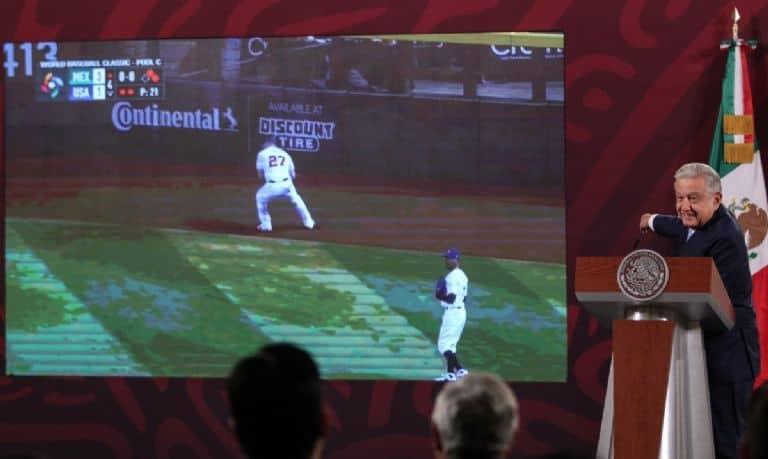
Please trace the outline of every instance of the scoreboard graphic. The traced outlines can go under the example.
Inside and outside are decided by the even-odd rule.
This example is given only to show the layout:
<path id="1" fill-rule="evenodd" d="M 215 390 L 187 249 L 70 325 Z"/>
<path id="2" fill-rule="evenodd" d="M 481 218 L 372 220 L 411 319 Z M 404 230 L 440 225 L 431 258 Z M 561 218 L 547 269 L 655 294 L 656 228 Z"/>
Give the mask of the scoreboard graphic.
<path id="1" fill-rule="evenodd" d="M 37 78 L 39 82 L 36 98 L 39 101 L 50 101 L 79 102 L 125 100 L 164 100 L 165 88 L 161 59 L 121 59 L 119 60 L 85 61 L 46 61 L 41 63 Z"/>

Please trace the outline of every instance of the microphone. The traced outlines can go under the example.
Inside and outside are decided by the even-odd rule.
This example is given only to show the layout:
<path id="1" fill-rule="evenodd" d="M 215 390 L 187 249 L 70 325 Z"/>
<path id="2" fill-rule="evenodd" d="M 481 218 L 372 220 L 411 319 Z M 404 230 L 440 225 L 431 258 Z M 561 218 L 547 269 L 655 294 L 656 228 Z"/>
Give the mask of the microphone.
<path id="1" fill-rule="evenodd" d="M 648 232 L 647 229 L 645 230 L 641 230 L 640 234 L 635 241 L 633 245 L 632 250 L 633 251 L 637 250 L 638 244 L 639 246 L 640 241 L 647 232 Z"/>

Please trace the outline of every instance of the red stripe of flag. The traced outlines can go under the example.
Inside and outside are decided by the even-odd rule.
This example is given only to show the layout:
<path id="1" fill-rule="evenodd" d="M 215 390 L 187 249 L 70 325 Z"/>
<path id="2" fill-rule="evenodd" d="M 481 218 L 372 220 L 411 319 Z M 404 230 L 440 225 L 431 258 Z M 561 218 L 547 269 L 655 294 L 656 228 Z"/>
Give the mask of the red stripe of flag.
<path id="1" fill-rule="evenodd" d="M 743 94 L 743 115 L 753 115 L 752 94 L 750 83 L 750 78 L 747 57 L 747 46 L 741 44 L 737 50 L 740 54 L 742 82 Z M 744 135 L 744 143 L 752 143 L 754 135 Z"/>
<path id="2" fill-rule="evenodd" d="M 753 282 L 753 307 L 755 311 L 757 319 L 757 324 L 761 351 L 760 356 L 760 364 L 761 370 L 755 381 L 755 388 L 768 380 L 768 268 L 764 268 L 752 276 Z"/>

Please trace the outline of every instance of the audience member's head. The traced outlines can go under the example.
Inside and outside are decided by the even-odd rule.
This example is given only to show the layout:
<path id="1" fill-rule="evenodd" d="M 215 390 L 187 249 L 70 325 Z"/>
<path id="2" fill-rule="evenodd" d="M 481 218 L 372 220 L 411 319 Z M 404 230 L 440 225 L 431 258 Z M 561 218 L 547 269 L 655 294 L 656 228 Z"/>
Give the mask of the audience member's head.
<path id="1" fill-rule="evenodd" d="M 455 382 L 447 383 L 438 396 L 432 414 L 435 454 L 436 458 L 455 459 L 492 459 L 501 458 L 510 449 L 519 424 L 518 403 L 514 394 L 505 382 L 493 375 L 480 373 L 473 373 Z"/>
<path id="2" fill-rule="evenodd" d="M 243 450 L 249 458 L 307 459 L 319 457 L 322 451 L 325 426 L 319 371 L 311 356 L 303 350 L 290 344 L 271 344 L 264 347 L 257 353 L 238 362 L 234 368 L 228 380 L 228 393 L 235 433 Z"/>
<path id="3" fill-rule="evenodd" d="M 747 416 L 746 427 L 743 436 L 741 446 L 741 455 L 742 459 L 762 459 L 768 457 L 768 382 L 761 385 L 753 394 L 750 400 Z"/>

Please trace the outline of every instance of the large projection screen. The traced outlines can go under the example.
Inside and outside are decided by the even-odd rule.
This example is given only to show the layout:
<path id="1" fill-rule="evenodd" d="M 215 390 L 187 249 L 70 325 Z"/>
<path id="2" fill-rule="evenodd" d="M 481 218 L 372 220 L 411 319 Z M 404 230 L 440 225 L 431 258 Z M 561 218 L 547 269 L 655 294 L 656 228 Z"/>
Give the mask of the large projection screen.
<path id="1" fill-rule="evenodd" d="M 326 379 L 434 379 L 446 370 L 439 334 L 452 335 L 458 358 L 469 371 L 490 371 L 514 381 L 564 381 L 566 376 L 566 286 L 564 152 L 563 34 L 488 34 L 425 35 L 421 36 L 301 37 L 5 44 L 14 63 L 5 76 L 6 245 L 6 370 L 15 375 L 225 376 L 236 360 L 268 342 L 291 341 L 313 353 Z M 447 318 L 446 305 L 435 297 L 436 283 L 448 273 L 443 254 L 453 248 L 468 279 L 464 325 Z"/>

